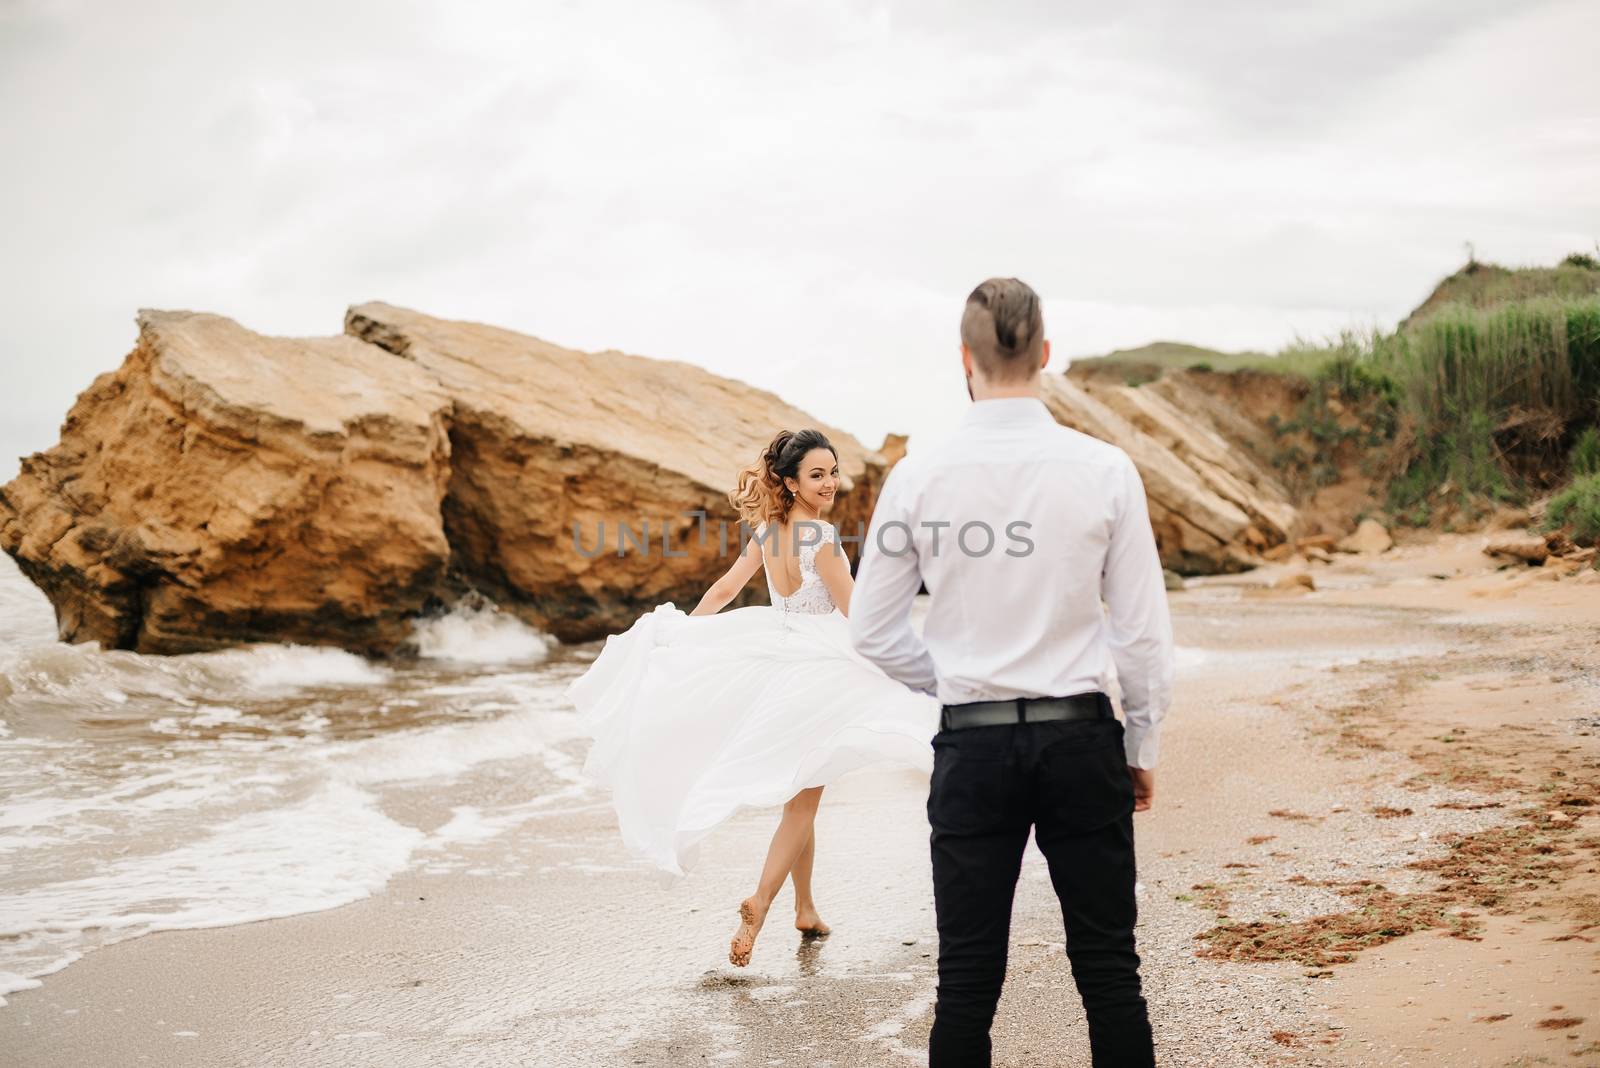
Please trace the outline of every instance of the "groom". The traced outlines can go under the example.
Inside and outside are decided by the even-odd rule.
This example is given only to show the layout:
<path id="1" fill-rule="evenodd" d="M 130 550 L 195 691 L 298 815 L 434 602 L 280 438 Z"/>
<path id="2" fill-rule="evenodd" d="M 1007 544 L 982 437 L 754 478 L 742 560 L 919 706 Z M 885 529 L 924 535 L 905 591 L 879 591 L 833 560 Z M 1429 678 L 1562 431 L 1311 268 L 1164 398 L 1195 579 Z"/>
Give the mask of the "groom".
<path id="1" fill-rule="evenodd" d="M 937 1002 L 930 1046 L 929 1068 L 990 1065 L 990 1029 L 1004 978 L 1012 901 L 1030 829 L 1047 862 L 1066 926 L 1066 953 L 1085 1008 L 1095 1068 L 1154 1065 L 1153 1045 L 1135 949 L 1135 862 L 1132 813 L 1150 809 L 1160 723 L 1169 702 L 1175 662 L 1164 584 L 1140 476 L 1122 449 L 1057 424 L 1038 395 L 1049 352 L 1038 295 L 1017 278 L 986 280 L 969 295 L 961 323 L 962 363 L 973 402 L 953 436 L 896 464 L 882 489 L 862 553 L 848 617 L 856 649 L 905 685 L 937 695 L 943 706 L 927 807 L 939 945 Z M 910 626 L 908 609 L 923 584 L 932 596 L 922 638 Z M 1106 689 L 1114 663 L 1126 724 L 1115 719 Z"/>

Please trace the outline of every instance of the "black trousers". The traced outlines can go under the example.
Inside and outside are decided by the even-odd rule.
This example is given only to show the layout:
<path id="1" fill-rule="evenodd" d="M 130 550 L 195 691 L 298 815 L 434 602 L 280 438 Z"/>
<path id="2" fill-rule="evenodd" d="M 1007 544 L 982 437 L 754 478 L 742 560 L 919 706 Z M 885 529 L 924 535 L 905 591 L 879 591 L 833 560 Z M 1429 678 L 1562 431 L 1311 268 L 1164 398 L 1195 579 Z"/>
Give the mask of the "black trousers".
<path id="1" fill-rule="evenodd" d="M 1140 982 L 1133 929 L 1136 919 L 1132 784 L 1124 754 L 1122 724 L 1113 718 L 941 730 L 934 738 L 935 759 L 927 805 L 939 943 L 937 999 L 928 1068 L 987 1068 L 991 1062 L 990 1028 L 1004 979 L 1014 892 L 1030 828 L 1048 865 L 1065 923 L 1067 957 L 1085 1009 L 1095 1068 L 1145 1068 L 1154 1064 L 1152 1035 Z"/>

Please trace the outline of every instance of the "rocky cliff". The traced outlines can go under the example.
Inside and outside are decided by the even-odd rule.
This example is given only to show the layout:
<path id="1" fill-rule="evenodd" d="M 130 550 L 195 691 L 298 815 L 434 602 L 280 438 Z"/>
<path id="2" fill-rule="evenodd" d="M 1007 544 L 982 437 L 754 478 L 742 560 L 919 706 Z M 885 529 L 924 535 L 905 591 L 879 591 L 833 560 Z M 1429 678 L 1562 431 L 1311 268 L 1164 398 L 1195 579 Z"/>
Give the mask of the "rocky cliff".
<path id="1" fill-rule="evenodd" d="M 219 315 L 142 311 L 137 344 L 120 368 L 97 378 L 70 409 L 58 446 L 25 459 L 19 476 L 0 491 L 0 544 L 54 603 L 62 639 L 167 654 L 256 640 L 332 644 L 378 655 L 407 649 L 411 618 L 475 587 L 533 625 L 573 641 L 617 631 L 652 604 L 671 599 L 687 608 L 732 559 L 719 544 L 718 520 L 733 522 L 724 494 L 736 469 L 753 458 L 778 427 L 819 426 L 839 448 L 844 484 L 833 520 L 849 531 L 869 514 L 887 465 L 882 456 L 767 393 L 688 365 L 608 352 L 585 354 L 494 327 L 441 320 L 380 303 L 350 309 L 344 336 L 298 339 L 262 337 Z M 704 510 L 709 524 L 683 513 Z"/>
<path id="2" fill-rule="evenodd" d="M 1174 374 L 1140 386 L 1129 386 L 1105 377 L 1046 374 L 1043 398 L 1058 422 L 1124 448 L 1140 472 L 1163 565 L 1182 574 L 1232 572 L 1256 566 L 1261 553 L 1295 538 L 1304 526 L 1285 486 L 1240 440 L 1262 432 L 1238 408 L 1197 385 L 1194 378 Z"/>
<path id="3" fill-rule="evenodd" d="M 838 448 L 844 485 L 830 520 L 849 533 L 868 519 L 887 463 L 843 431 L 824 426 L 776 396 L 688 364 L 608 352 L 584 354 L 496 327 L 442 320 L 378 302 L 350 308 L 346 332 L 427 371 L 452 400 L 450 480 L 443 504 L 443 525 L 461 575 L 497 601 L 563 638 L 581 639 L 625 628 L 642 610 L 668 599 L 688 610 L 736 553 L 736 521 L 725 497 L 737 469 L 755 458 L 779 427 L 817 426 Z M 648 525 L 649 552 L 633 551 L 633 535 L 643 539 Z M 719 521 L 727 522 L 728 556 L 721 555 Z M 707 521 L 685 513 L 704 511 Z"/>

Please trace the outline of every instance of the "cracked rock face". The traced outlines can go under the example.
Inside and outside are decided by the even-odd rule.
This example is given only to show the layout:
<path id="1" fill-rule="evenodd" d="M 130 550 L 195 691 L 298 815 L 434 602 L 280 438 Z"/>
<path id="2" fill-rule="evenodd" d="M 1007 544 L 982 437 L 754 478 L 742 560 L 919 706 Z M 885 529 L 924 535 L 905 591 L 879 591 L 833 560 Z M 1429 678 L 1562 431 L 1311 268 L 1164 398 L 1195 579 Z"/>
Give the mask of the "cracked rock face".
<path id="1" fill-rule="evenodd" d="M 448 398 L 429 375 L 352 338 L 285 339 L 261 337 L 222 317 L 200 313 L 141 311 L 138 343 L 119 370 L 99 376 L 70 409 L 57 446 L 24 459 L 20 476 L 0 491 L 0 544 L 54 603 L 61 639 L 153 653 L 192 651 L 251 641 L 332 643 L 366 651 L 392 647 L 399 641 L 402 621 L 419 610 L 445 572 L 450 550 L 437 517 L 449 475 Z"/>
<path id="2" fill-rule="evenodd" d="M 1099 384 L 1091 390 L 1063 375 L 1043 375 L 1043 399 L 1057 422 L 1122 447 L 1138 468 L 1147 496 L 1150 517 L 1164 567 L 1189 575 L 1244 571 L 1260 563 L 1260 551 L 1293 538 L 1300 525 L 1299 514 L 1275 475 L 1230 442 L 1225 420 L 1238 414 L 1222 408 L 1202 392 L 1166 378 L 1155 385 L 1137 388 Z"/>
<path id="3" fill-rule="evenodd" d="M 349 309 L 345 330 L 429 372 L 453 398 L 451 478 L 442 516 L 458 569 L 471 584 L 535 625 L 571 641 L 623 630 L 644 610 L 669 599 L 687 611 L 738 554 L 739 531 L 726 495 L 739 468 L 753 461 L 779 429 L 821 428 L 838 450 L 842 485 L 830 519 L 847 536 L 866 523 L 886 472 L 885 460 L 843 432 L 823 425 L 774 395 L 688 364 L 608 352 L 585 354 L 492 326 L 443 320 L 375 302 Z M 740 603 L 766 603 L 764 581 L 758 575 Z M 649 534 L 646 552 L 622 536 L 624 526 L 639 543 Z M 726 522 L 726 549 L 720 544 L 718 520 Z M 699 510 L 707 522 L 684 514 Z"/>
<path id="4" fill-rule="evenodd" d="M 308 339 L 264 338 L 219 315 L 142 311 L 137 345 L 119 370 L 99 376 L 71 408 L 58 446 L 25 459 L 19 476 L 0 491 L 0 544 L 55 605 L 61 639 L 153 653 L 192 652 L 255 640 L 336 645 L 376 656 L 407 649 L 411 619 L 474 587 L 535 626 L 570 641 L 625 629 L 639 613 L 666 599 L 688 608 L 737 553 L 736 527 L 720 552 L 717 520 L 734 520 L 724 496 L 735 474 L 781 427 L 819 426 L 838 447 L 844 485 L 832 519 L 846 535 L 867 518 L 886 469 L 884 458 L 768 394 L 688 365 L 611 353 L 584 354 L 489 326 L 445 321 L 379 303 L 350 309 L 344 336 Z M 641 536 L 647 522 L 651 548 L 618 550 L 622 525 Z M 709 517 L 704 545 L 699 521 L 682 513 L 699 509 Z"/>

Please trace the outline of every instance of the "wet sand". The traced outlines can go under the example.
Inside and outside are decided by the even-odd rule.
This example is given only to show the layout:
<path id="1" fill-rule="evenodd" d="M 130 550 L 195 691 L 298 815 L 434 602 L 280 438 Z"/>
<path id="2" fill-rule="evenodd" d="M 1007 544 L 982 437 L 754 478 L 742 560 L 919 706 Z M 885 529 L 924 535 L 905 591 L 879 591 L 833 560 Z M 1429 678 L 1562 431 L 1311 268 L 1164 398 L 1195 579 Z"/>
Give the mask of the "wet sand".
<path id="1" fill-rule="evenodd" d="M 1140 947 L 1161 1062 L 1176 1065 L 1580 1064 L 1600 1061 L 1600 888 L 1593 807 L 1600 776 L 1600 584 L 1497 570 L 1471 534 L 1315 567 L 1316 593 L 1266 592 L 1278 569 L 1195 583 L 1171 598 L 1184 662 L 1167 729 L 1155 808 L 1137 818 L 1141 887 Z M 934 936 L 923 807 L 927 781 L 910 772 L 863 772 L 829 789 L 818 822 L 817 896 L 833 936 L 805 943 L 789 928 L 790 898 L 780 895 L 747 970 L 726 963 L 726 947 L 776 817 L 746 811 L 710 839 L 691 877 L 671 885 L 624 854 L 605 803 L 576 798 L 481 844 L 462 843 L 456 862 L 399 875 L 378 896 L 328 912 L 205 931 L 158 933 L 92 953 L 0 1009 L 0 1065 L 895 1065 L 923 1061 L 934 987 Z M 1043 861 L 1030 845 L 1017 900 L 1009 978 L 995 1028 L 997 1065 L 1087 1064 L 1086 1034 Z M 452 818 L 446 803 L 417 790 L 395 816 L 427 829 Z M 520 784 L 486 765 L 464 787 L 487 801 L 517 796 Z"/>

